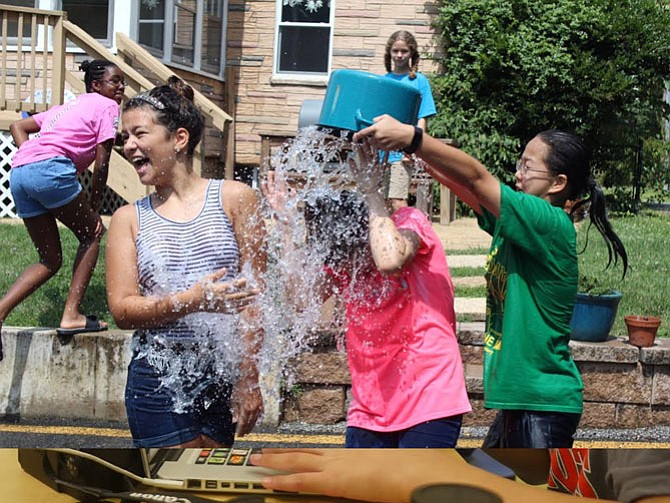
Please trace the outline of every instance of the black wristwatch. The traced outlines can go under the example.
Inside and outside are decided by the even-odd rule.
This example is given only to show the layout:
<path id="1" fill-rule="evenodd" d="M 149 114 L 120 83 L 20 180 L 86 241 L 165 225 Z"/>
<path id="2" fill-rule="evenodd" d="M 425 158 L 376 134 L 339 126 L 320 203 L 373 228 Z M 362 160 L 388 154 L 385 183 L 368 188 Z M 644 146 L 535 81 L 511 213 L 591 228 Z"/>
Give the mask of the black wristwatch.
<path id="1" fill-rule="evenodd" d="M 412 154 L 416 152 L 416 151 L 420 146 L 422 142 L 423 136 L 423 131 L 419 126 L 414 126 L 414 135 L 411 142 L 409 146 L 403 149 L 404 152 L 408 154 Z"/>

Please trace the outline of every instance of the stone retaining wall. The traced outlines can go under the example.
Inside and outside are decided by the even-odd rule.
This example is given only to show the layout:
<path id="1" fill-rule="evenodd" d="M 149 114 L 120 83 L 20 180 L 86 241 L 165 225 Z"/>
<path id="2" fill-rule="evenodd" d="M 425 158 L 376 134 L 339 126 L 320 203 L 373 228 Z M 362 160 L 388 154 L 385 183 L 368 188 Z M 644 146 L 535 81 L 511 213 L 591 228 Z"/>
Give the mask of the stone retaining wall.
<path id="1" fill-rule="evenodd" d="M 130 331 L 115 331 L 78 335 L 66 346 L 59 342 L 53 329 L 2 327 L 5 358 L 0 364 L 0 417 L 19 417 L 26 418 L 53 417 L 125 421 L 124 393 L 126 370 L 130 357 Z M 655 425 L 670 425 L 670 339 L 659 339 L 653 348 L 638 349 L 624 342 L 623 338 L 612 338 L 606 343 L 571 342 L 573 354 L 582 373 L 585 389 L 585 409 L 580 426 L 584 428 L 634 428 Z M 323 330 L 313 343 L 313 352 L 305 354 L 295 362 L 295 382 L 291 389 L 281 391 L 275 388 L 280 380 L 266 375 L 262 385 L 266 402 L 264 423 L 270 426 L 299 422 L 334 426 L 345 421 L 350 389 L 350 381 L 345 354 L 336 350 L 333 343 L 338 332 Z M 482 385 L 483 323 L 459 323 L 459 337 L 462 358 L 465 363 L 467 388 L 474 410 L 464 418 L 464 426 L 488 426 L 494 413 L 482 408 Z"/>
<path id="2" fill-rule="evenodd" d="M 571 342 L 571 348 L 584 382 L 584 410 L 580 428 L 635 428 L 656 425 L 670 425 L 670 339 L 657 339 L 655 347 L 639 349 L 626 343 L 624 337 L 611 337 L 607 342 L 599 343 Z M 313 353 L 303 355 L 296 364 L 296 384 L 286 392 L 281 421 L 289 423 L 298 421 L 317 424 L 334 424 L 345 420 L 350 388 L 350 379 L 344 353 L 337 352 L 330 341 L 334 340 L 334 333 L 324 332 L 315 347 Z M 483 396 L 481 361 L 483 357 L 483 323 L 459 323 L 459 340 L 462 358 L 465 365 L 467 388 L 474 411 L 464 417 L 464 426 L 488 426 L 496 412 L 482 408 Z"/>

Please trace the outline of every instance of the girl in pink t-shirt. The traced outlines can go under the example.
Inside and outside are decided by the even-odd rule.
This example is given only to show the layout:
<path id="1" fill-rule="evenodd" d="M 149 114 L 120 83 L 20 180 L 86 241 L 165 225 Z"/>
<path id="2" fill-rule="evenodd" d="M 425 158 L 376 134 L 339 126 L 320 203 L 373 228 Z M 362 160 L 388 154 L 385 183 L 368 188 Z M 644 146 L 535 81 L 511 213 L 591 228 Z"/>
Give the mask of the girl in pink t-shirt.
<path id="1" fill-rule="evenodd" d="M 455 332 L 454 292 L 443 247 L 426 216 L 416 208 L 404 207 L 390 215 L 388 201 L 380 190 L 382 182 L 381 170 L 378 164 L 372 165 L 373 151 L 366 145 L 357 148 L 359 160 L 349 164 L 361 195 L 346 190 L 335 197 L 325 196 L 306 202 L 304 211 L 308 243 L 326 247 L 325 267 L 328 274 L 323 290 L 324 298 L 335 292 L 342 297 L 346 311 L 346 349 L 352 385 L 346 437 L 346 447 L 455 447 L 460 431 L 462 415 L 471 410 L 466 391 L 462 364 Z M 276 209 L 284 207 L 275 199 L 284 192 L 270 175 L 263 188 L 272 207 Z"/>
<path id="2" fill-rule="evenodd" d="M 72 279 L 63 314 L 57 331 L 62 341 L 68 341 L 75 333 L 107 330 L 107 325 L 93 316 L 85 316 L 80 313 L 80 305 L 96 264 L 104 228 L 98 213 L 103 190 L 106 184 L 109 160 L 117 129 L 119 109 L 125 90 L 124 75 L 116 65 L 106 60 L 83 61 L 80 67 L 85 73 L 86 93 L 69 102 L 13 123 L 9 129 L 19 150 L 15 153 L 10 178 L 10 186 L 18 215 L 22 218 L 39 255 L 39 261 L 26 269 L 0 300 L 0 326 L 15 307 L 56 273 L 62 265 L 62 251 L 57 221 L 61 222 L 75 234 L 80 243 L 75 260 Z M 90 202 L 86 197 L 76 177 L 95 161 Z M 0 359 L 2 359 L 2 346 L 0 341 Z"/>

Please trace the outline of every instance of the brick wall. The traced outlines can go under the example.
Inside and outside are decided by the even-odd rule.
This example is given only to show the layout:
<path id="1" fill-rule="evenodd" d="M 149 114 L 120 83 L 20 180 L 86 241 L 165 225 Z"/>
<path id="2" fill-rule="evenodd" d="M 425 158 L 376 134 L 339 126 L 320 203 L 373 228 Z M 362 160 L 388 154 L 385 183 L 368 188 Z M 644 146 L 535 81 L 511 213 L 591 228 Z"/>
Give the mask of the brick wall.
<path id="1" fill-rule="evenodd" d="M 327 82 L 325 78 L 320 82 L 308 84 L 303 81 L 272 81 L 273 49 L 275 32 L 276 0 L 231 1 L 229 6 L 227 66 L 233 70 L 227 84 L 234 86 L 233 93 L 236 97 L 236 104 L 227 106 L 226 111 L 235 117 L 235 164 L 259 165 L 260 132 L 295 133 L 301 104 L 305 99 L 319 99 L 324 96 Z M 395 30 L 405 29 L 415 34 L 423 57 L 419 69 L 426 74 L 437 71 L 434 60 L 435 46 L 434 34 L 430 24 L 439 3 L 413 0 L 370 1 L 334 0 L 336 5 L 333 45 L 332 69 L 348 68 L 384 74 L 383 53 L 386 41 Z"/>

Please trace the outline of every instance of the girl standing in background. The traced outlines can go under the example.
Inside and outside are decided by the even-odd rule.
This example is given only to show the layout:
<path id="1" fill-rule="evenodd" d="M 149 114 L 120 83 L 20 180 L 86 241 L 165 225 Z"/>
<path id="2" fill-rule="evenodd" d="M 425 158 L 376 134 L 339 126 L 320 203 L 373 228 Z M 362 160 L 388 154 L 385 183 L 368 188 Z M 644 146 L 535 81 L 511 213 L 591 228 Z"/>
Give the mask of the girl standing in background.
<path id="1" fill-rule="evenodd" d="M 418 47 L 415 37 L 408 31 L 400 30 L 392 34 L 387 41 L 384 56 L 384 63 L 387 73 L 385 77 L 413 86 L 421 93 L 421 102 L 419 110 L 417 126 L 426 131 L 428 118 L 436 115 L 436 109 L 429 81 L 423 74 L 417 71 L 420 58 Z M 407 205 L 407 198 L 414 167 L 414 161 L 409 157 L 404 156 L 402 152 L 393 151 L 388 154 L 387 162 L 390 166 L 390 180 L 388 198 L 394 210 Z"/>

